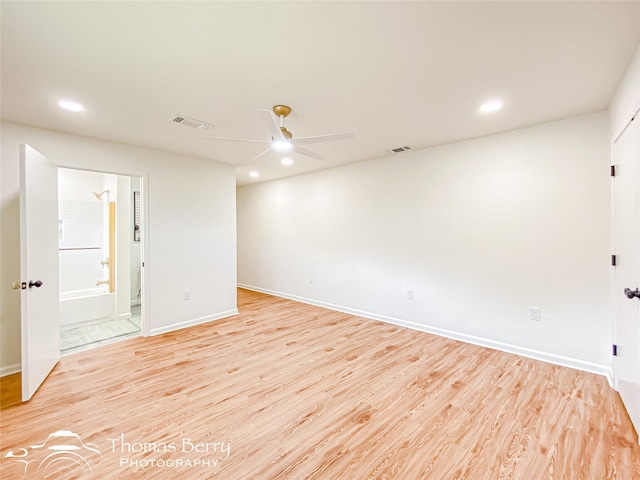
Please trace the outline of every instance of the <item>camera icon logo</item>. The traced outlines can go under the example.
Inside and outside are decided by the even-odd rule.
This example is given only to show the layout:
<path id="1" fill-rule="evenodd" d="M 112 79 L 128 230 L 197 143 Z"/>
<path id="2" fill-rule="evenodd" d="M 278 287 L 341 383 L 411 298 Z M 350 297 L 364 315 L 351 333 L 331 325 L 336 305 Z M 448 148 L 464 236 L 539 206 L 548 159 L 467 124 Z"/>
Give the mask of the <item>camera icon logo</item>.
<path id="1" fill-rule="evenodd" d="M 96 445 L 83 442 L 77 433 L 65 430 L 60 430 L 49 435 L 44 443 L 23 448 L 18 448 L 5 453 L 4 460 L 11 460 L 24 464 L 24 479 L 43 479 L 56 472 L 70 471 L 80 469 L 86 476 L 94 472 L 92 466 L 102 460 L 102 454 Z"/>

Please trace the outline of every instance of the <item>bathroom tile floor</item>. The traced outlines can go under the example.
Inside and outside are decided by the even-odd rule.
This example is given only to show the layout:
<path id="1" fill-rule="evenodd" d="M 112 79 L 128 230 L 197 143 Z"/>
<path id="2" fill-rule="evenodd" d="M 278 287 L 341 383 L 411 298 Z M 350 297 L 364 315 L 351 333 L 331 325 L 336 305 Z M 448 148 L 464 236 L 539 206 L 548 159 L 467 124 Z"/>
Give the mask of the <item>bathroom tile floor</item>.
<path id="1" fill-rule="evenodd" d="M 60 332 L 60 345 L 61 355 L 67 355 L 109 344 L 130 338 L 139 336 L 141 331 L 140 322 L 141 318 L 140 313 L 140 305 L 131 307 L 132 318 L 126 319 L 119 319 L 111 320 L 85 325 L 73 325 L 61 327 Z"/>

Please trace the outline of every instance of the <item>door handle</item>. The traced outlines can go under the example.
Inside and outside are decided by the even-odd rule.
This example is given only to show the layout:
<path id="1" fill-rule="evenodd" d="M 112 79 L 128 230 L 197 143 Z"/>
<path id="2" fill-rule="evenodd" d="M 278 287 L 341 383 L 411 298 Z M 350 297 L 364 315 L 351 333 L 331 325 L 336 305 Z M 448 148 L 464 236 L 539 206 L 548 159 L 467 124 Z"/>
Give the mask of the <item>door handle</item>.
<path id="1" fill-rule="evenodd" d="M 640 291 L 637 287 L 635 290 L 628 289 L 630 288 L 625 288 L 624 290 L 624 294 L 625 294 L 627 298 L 632 299 L 637 296 L 640 300 Z"/>
<path id="2" fill-rule="evenodd" d="M 43 284 L 43 282 L 39 280 L 38 280 L 34 282 L 33 281 L 29 281 L 29 288 L 31 288 L 34 286 L 37 288 L 41 287 Z"/>

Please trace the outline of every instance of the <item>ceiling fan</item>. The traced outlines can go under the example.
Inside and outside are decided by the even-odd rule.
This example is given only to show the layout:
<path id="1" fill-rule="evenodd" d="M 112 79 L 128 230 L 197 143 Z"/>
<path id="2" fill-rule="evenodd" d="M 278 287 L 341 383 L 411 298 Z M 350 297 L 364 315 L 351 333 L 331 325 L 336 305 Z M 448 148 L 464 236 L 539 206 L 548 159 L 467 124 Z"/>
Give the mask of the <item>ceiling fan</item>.
<path id="1" fill-rule="evenodd" d="M 270 110 L 264 109 L 259 109 L 271 136 L 271 140 L 261 140 L 241 139 L 207 136 L 201 137 L 219 140 L 258 143 L 270 144 L 268 149 L 256 156 L 251 161 L 258 159 L 272 150 L 283 152 L 291 151 L 319 160 L 323 160 L 326 158 L 321 155 L 302 147 L 302 145 L 306 145 L 346 139 L 354 138 L 355 134 L 351 132 L 307 137 L 293 138 L 292 134 L 284 127 L 284 120 L 291 112 L 291 108 L 284 105 L 277 105 L 273 107 L 273 114 Z"/>

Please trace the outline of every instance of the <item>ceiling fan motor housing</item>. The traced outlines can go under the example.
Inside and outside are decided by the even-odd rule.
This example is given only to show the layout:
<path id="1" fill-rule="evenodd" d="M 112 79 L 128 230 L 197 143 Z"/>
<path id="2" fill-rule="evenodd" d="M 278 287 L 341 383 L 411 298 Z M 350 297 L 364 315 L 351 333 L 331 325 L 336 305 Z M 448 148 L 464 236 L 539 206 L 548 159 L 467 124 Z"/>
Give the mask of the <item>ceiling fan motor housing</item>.
<path id="1" fill-rule="evenodd" d="M 280 127 L 280 129 L 282 132 L 283 136 L 287 139 L 292 139 L 292 134 L 284 127 Z"/>

